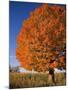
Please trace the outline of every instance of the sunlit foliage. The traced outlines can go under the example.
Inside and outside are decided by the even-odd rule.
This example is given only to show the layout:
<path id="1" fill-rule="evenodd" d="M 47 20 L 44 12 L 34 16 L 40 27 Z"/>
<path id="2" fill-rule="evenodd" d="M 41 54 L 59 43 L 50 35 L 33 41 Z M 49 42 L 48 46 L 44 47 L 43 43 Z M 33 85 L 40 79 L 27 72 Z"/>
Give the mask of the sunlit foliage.
<path id="1" fill-rule="evenodd" d="M 17 41 L 16 56 L 20 63 L 22 67 L 26 68 L 26 69 L 30 70 L 34 69 L 35 71 L 42 72 L 40 71 L 44 72 L 49 69 L 49 67 L 53 68 L 57 67 L 58 68 L 64 68 L 65 70 L 66 66 L 66 57 L 65 59 L 66 51 L 66 15 L 65 8 L 63 6 L 57 5 L 53 5 L 43 4 L 42 6 L 35 9 L 34 11 L 30 12 L 30 14 L 29 18 L 24 21 L 22 26 L 20 32 L 17 37 Z"/>

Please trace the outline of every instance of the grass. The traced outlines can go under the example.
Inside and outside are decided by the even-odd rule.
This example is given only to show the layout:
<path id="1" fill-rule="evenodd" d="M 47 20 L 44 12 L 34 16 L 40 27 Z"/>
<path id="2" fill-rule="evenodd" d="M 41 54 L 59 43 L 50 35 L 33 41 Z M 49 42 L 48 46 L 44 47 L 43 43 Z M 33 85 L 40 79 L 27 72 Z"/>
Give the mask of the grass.
<path id="1" fill-rule="evenodd" d="M 48 75 L 48 74 L 43 73 L 45 74 L 38 73 L 32 74 L 26 73 L 22 73 L 10 72 L 9 76 L 10 74 L 10 88 L 24 88 L 37 87 L 51 86 L 55 86 L 53 82 L 52 83 L 52 79 L 49 80 Z M 57 73 L 56 72 L 55 77 L 56 86 L 60 86 L 65 85 L 65 78 L 64 73 Z"/>

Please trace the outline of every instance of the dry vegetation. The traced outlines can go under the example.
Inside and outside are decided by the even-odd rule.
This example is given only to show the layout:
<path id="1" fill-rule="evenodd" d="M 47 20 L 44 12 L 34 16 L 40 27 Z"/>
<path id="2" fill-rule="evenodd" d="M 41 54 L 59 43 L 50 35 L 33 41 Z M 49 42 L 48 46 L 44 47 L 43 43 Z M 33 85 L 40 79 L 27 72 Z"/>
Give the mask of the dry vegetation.
<path id="1" fill-rule="evenodd" d="M 51 86 L 55 86 L 52 81 L 53 80 L 49 80 L 48 78 L 48 74 L 42 74 L 38 73 L 34 74 L 24 73 L 19 73 L 13 72 L 15 73 L 11 72 L 10 75 L 10 88 L 25 88 L 36 87 L 40 87 Z M 65 77 L 64 73 L 56 73 L 55 76 L 56 86 L 60 86 L 65 85 Z"/>

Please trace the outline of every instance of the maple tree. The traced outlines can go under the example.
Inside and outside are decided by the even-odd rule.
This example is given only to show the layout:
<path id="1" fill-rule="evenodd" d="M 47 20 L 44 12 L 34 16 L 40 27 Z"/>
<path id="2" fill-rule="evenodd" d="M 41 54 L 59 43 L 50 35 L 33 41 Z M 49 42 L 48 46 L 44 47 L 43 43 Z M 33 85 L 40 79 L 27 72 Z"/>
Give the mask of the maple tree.
<path id="1" fill-rule="evenodd" d="M 43 4 L 43 5 L 35 9 L 34 11 L 30 12 L 30 15 L 28 19 L 24 20 L 23 24 L 21 28 L 20 32 L 17 37 L 17 41 L 16 56 L 22 67 L 26 68 L 26 69 L 30 70 L 34 69 L 36 71 L 40 72 L 44 72 L 50 68 L 62 68 L 66 69 L 66 12 L 64 7 L 59 5 L 53 5 Z"/>

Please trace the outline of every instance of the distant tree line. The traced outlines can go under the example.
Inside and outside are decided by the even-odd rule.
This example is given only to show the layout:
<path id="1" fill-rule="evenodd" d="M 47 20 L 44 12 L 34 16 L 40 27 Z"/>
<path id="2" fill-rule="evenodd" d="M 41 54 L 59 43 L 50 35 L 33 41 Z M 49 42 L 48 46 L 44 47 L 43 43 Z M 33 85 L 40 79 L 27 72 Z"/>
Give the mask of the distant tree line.
<path id="1" fill-rule="evenodd" d="M 13 67 L 9 66 L 9 72 L 20 72 L 19 66 Z"/>

